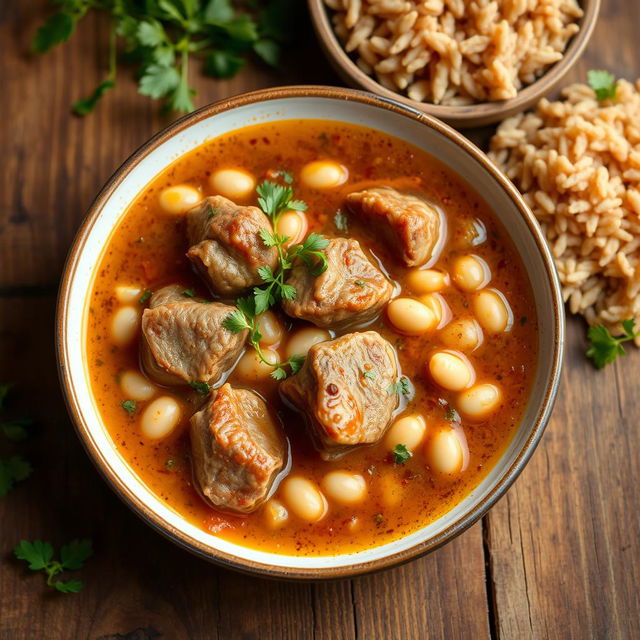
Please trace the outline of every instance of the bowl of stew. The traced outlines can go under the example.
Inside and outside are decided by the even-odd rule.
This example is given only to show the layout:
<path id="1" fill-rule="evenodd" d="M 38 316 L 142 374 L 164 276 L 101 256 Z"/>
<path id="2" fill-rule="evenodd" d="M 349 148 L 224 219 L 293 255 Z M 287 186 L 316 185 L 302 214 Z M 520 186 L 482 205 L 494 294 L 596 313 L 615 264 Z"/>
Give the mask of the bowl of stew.
<path id="1" fill-rule="evenodd" d="M 557 391 L 563 351 L 563 306 L 552 259 L 540 230 L 518 191 L 478 148 L 445 124 L 405 105 L 357 91 L 323 87 L 289 87 L 254 92 L 210 105 L 174 123 L 135 152 L 118 170 L 95 199 L 69 253 L 58 303 L 57 342 L 61 381 L 73 421 L 90 457 L 119 496 L 155 529 L 193 553 L 230 568 L 280 578 L 337 578 L 391 566 L 433 550 L 470 526 L 504 494 L 531 456 L 546 425 Z"/>

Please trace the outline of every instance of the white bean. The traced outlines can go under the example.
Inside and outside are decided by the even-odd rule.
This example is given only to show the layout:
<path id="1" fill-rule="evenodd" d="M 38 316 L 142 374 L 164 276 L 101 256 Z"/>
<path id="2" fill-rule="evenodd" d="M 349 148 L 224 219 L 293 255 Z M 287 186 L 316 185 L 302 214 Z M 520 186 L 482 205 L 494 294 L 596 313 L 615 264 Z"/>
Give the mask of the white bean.
<path id="1" fill-rule="evenodd" d="M 397 331 L 406 335 L 416 336 L 427 332 L 436 327 L 438 323 L 437 319 L 433 311 L 421 302 L 411 298 L 396 298 L 387 305 L 387 313 L 389 320 Z"/>
<path id="2" fill-rule="evenodd" d="M 137 401 L 145 401 L 150 399 L 156 392 L 157 388 L 150 381 L 137 371 L 130 370 L 123 373 L 120 378 L 120 386 L 127 398 Z"/>
<path id="3" fill-rule="evenodd" d="M 438 473 L 447 475 L 457 473 L 462 470 L 464 462 L 464 452 L 460 441 L 454 430 L 447 428 L 436 432 L 428 439 L 426 447 L 425 454 L 429 467 Z"/>
<path id="4" fill-rule="evenodd" d="M 290 476 L 283 482 L 282 491 L 282 495 L 285 501 L 293 513 L 300 518 L 312 522 L 316 522 L 322 519 L 325 515 L 327 511 L 327 501 L 316 485 L 309 480 L 298 476 Z"/>
<path id="5" fill-rule="evenodd" d="M 307 164 L 303 167 L 300 176 L 303 183 L 307 186 L 316 189 L 329 189 L 339 186 L 347 181 L 348 177 L 348 170 L 344 166 L 332 161 L 314 161 Z"/>
<path id="6" fill-rule="evenodd" d="M 434 381 L 439 385 L 445 389 L 453 391 L 461 391 L 469 386 L 473 383 L 475 375 L 474 371 L 470 363 L 463 355 L 445 351 L 441 351 L 432 355 L 429 361 L 429 371 Z"/>
<path id="7" fill-rule="evenodd" d="M 111 327 L 111 334 L 113 342 L 118 346 L 126 346 L 134 339 L 137 333 L 140 321 L 140 310 L 131 306 L 125 306 L 118 309 L 112 318 Z"/>
<path id="8" fill-rule="evenodd" d="M 427 269 L 421 270 L 417 269 L 409 272 L 407 279 L 407 283 L 413 292 L 419 295 L 427 293 L 437 292 L 447 287 L 449 283 L 449 279 L 448 274 L 434 269 Z"/>
<path id="9" fill-rule="evenodd" d="M 419 300 L 432 311 L 436 319 L 438 329 L 443 327 L 451 321 L 452 313 L 447 303 L 442 295 L 438 293 L 431 293 L 420 296 Z"/>
<path id="10" fill-rule="evenodd" d="M 483 335 L 482 330 L 477 321 L 471 318 L 464 318 L 452 322 L 442 330 L 440 336 L 444 344 L 451 348 L 469 352 L 474 350 L 483 343 Z"/>
<path id="11" fill-rule="evenodd" d="M 500 388 L 496 385 L 489 383 L 483 383 L 475 385 L 459 394 L 457 398 L 456 405 L 460 412 L 465 416 L 472 419 L 480 419 L 486 417 L 498 408 L 502 399 L 502 394 Z"/>
<path id="12" fill-rule="evenodd" d="M 144 411 L 141 417 L 140 424 L 142 432 L 148 439 L 159 439 L 167 437 L 176 427 L 181 417 L 181 409 L 179 404 L 173 397 L 167 396 L 162 396 L 151 402 Z"/>
<path id="13" fill-rule="evenodd" d="M 344 505 L 351 505 L 360 502 L 365 498 L 367 490 L 366 482 L 363 476 L 358 474 L 340 470 L 338 471 L 332 471 L 325 475 L 322 481 L 322 487 L 329 498 L 334 501 Z"/>
<path id="14" fill-rule="evenodd" d="M 115 289 L 115 295 L 117 300 L 121 303 L 126 304 L 130 304 L 138 301 L 142 294 L 142 289 L 133 285 L 118 285 Z"/>
<path id="15" fill-rule="evenodd" d="M 237 169 L 224 169 L 214 172 L 210 178 L 210 186 L 215 192 L 224 196 L 230 199 L 240 199 L 249 195 L 254 189 L 256 183 L 254 177 L 245 171 Z"/>
<path id="16" fill-rule="evenodd" d="M 274 345 L 280 343 L 283 338 L 284 328 L 282 324 L 274 312 L 269 310 L 258 316 L 257 323 L 257 327 L 262 336 L 260 343 L 261 345 L 268 346 Z"/>
<path id="17" fill-rule="evenodd" d="M 471 255 L 458 257 L 453 264 L 453 281 L 457 286 L 465 291 L 475 291 L 480 289 L 489 283 L 491 276 L 489 268 L 485 261 L 477 256 Z"/>
<path id="18" fill-rule="evenodd" d="M 496 334 L 511 330 L 513 323 L 513 314 L 504 296 L 496 290 L 488 289 L 478 293 L 474 298 L 473 303 L 473 309 L 477 319 L 482 328 L 489 333 Z"/>
<path id="19" fill-rule="evenodd" d="M 267 526 L 272 529 L 276 529 L 281 527 L 287 522 L 289 515 L 285 506 L 279 501 L 275 499 L 270 499 L 266 504 L 264 508 L 264 515 Z"/>
<path id="20" fill-rule="evenodd" d="M 198 190 L 192 187 L 184 185 L 176 185 L 165 189 L 160 193 L 159 200 L 161 208 L 166 212 L 172 214 L 180 214 L 184 213 L 196 205 L 203 198 Z"/>
<path id="21" fill-rule="evenodd" d="M 312 327 L 308 327 L 298 331 L 288 340 L 285 351 L 286 358 L 289 358 L 295 355 L 306 355 L 310 348 L 316 344 L 329 340 L 332 337 L 328 331 L 321 329 Z"/>
<path id="22" fill-rule="evenodd" d="M 260 359 L 257 353 L 253 348 L 249 348 L 245 354 L 239 360 L 235 370 L 239 376 L 248 381 L 257 381 L 269 378 L 275 367 L 267 364 Z M 262 352 L 265 359 L 269 362 L 274 364 L 280 362 L 280 357 L 278 352 L 272 349 L 263 349 Z"/>
<path id="23" fill-rule="evenodd" d="M 421 444 L 426 432 L 426 423 L 422 415 L 416 414 L 401 417 L 395 421 L 389 429 L 385 438 L 385 444 L 388 449 L 392 451 L 397 445 L 402 444 L 410 451 L 414 450 Z"/>
<path id="24" fill-rule="evenodd" d="M 306 216 L 303 212 L 291 211 L 286 211 L 279 218 L 276 225 L 276 230 L 278 234 L 288 238 L 284 246 L 289 246 L 300 243 L 306 235 L 308 228 L 308 224 Z"/>

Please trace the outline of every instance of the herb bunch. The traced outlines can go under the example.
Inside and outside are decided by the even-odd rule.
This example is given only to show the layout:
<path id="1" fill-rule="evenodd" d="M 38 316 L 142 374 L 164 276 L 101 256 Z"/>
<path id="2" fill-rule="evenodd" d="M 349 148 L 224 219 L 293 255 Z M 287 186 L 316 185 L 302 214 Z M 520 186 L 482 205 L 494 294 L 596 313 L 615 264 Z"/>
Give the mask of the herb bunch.
<path id="1" fill-rule="evenodd" d="M 293 266 L 297 260 L 301 260 L 315 277 L 327 270 L 327 259 L 322 251 L 330 242 L 320 234 L 310 233 L 303 243 L 287 247 L 290 238 L 275 232 L 264 230 L 259 234 L 265 246 L 276 248 L 278 253 L 278 265 L 275 271 L 267 264 L 259 268 L 258 272 L 265 285 L 254 287 L 251 295 L 236 301 L 237 310 L 226 317 L 222 325 L 234 334 L 244 330 L 249 330 L 249 339 L 259 358 L 262 362 L 275 368 L 271 376 L 279 380 L 287 377 L 286 366 L 293 375 L 299 370 L 304 361 L 304 357 L 293 356 L 283 363 L 272 362 L 266 358 L 260 346 L 261 334 L 258 328 L 258 316 L 264 313 L 279 301 L 296 299 L 296 288 L 285 283 L 285 275 Z M 257 186 L 258 204 L 270 220 L 274 230 L 282 213 L 286 211 L 305 211 L 308 207 L 303 201 L 293 199 L 293 189 L 289 184 L 283 185 L 268 180 Z M 290 175 L 286 172 L 280 172 L 285 183 L 291 182 Z"/>
<path id="2" fill-rule="evenodd" d="M 248 0 L 244 3 L 234 3 L 230 0 L 51 0 L 59 8 L 37 31 L 32 42 L 33 50 L 42 54 L 71 37 L 80 21 L 91 11 L 101 11 L 109 16 L 109 38 L 108 71 L 102 82 L 86 97 L 73 103 L 72 110 L 78 115 L 86 115 L 92 111 L 103 95 L 115 86 L 119 57 L 138 65 L 139 93 L 155 99 L 164 99 L 165 107 L 180 112 L 188 112 L 194 109 L 192 98 L 196 91 L 189 85 L 189 65 L 192 55 L 202 59 L 204 73 L 215 78 L 230 78 L 244 66 L 248 54 L 252 53 L 273 67 L 278 64 L 282 45 L 289 42 L 294 31 L 296 0 Z M 233 4 L 241 4 L 243 10 L 238 11 Z M 118 49 L 119 41 L 123 44 L 121 56 Z"/>

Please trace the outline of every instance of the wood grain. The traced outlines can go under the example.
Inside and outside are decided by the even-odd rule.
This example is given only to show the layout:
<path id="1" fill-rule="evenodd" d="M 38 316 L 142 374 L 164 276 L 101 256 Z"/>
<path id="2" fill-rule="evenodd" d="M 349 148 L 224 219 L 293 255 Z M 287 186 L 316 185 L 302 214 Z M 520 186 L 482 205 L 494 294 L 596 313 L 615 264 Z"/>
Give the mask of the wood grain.
<path id="1" fill-rule="evenodd" d="M 640 357 L 636 352 L 603 372 L 595 372 L 584 359 L 584 326 L 577 320 L 570 321 L 567 364 L 557 409 L 541 445 L 516 485 L 482 522 L 439 551 L 402 567 L 356 580 L 319 584 L 294 584 L 263 581 L 218 569 L 178 549 L 150 529 L 119 502 L 89 462 L 69 422 L 58 386 L 53 348 L 53 321 L 57 284 L 66 252 L 88 203 L 112 172 L 138 145 L 165 124 L 154 104 L 137 94 L 133 81 L 123 72 L 116 90 L 89 119 L 70 117 L 68 104 L 98 83 L 104 64 L 106 26 L 101 19 L 88 18 L 72 41 L 41 59 L 26 52 L 29 36 L 46 11 L 46 0 L 0 3 L 0 77 L 4 86 L 0 146 L 4 152 L 0 183 L 0 379 L 18 383 L 14 406 L 36 416 L 39 426 L 31 441 L 15 447 L 0 442 L 0 456 L 17 448 L 34 463 L 34 476 L 0 501 L 0 640 L 42 639 L 257 639 L 536 638 L 639 638 L 640 520 L 638 436 Z M 59 545 L 77 536 L 92 536 L 97 554 L 80 574 L 87 587 L 77 596 L 62 596 L 48 591 L 41 580 L 12 559 L 10 550 L 20 538 L 45 538 Z M 304 23 L 299 30 L 306 35 L 279 73 L 256 65 L 224 83 L 193 77 L 201 93 L 200 104 L 247 90 L 281 84 L 337 82 Z M 640 6 L 622 0 L 609 0 L 581 67 L 571 77 L 579 79 L 587 68 L 606 67 L 632 78 L 640 75 L 636 44 Z M 478 143 L 486 142 L 488 130 L 469 133 Z"/>

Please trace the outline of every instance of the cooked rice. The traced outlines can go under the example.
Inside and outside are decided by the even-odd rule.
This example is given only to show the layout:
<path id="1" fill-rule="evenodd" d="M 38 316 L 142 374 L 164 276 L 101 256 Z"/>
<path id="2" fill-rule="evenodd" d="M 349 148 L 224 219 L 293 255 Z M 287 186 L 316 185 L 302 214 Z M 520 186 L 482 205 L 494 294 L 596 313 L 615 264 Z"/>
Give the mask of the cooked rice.
<path id="1" fill-rule="evenodd" d="M 541 224 L 552 251 L 560 277 L 564 296 L 572 313 L 581 313 L 590 324 L 601 323 L 618 332 L 622 319 L 633 318 L 640 322 L 640 162 L 640 80 L 635 85 L 620 79 L 614 100 L 599 104 L 592 89 L 584 84 L 571 85 L 563 93 L 563 100 L 554 102 L 542 99 L 534 112 L 509 118 L 501 124 L 491 142 L 491 155 L 518 187 Z"/>
<path id="2" fill-rule="evenodd" d="M 335 12 L 332 17 L 334 30 L 348 52 L 355 55 L 358 67 L 389 89 L 406 93 L 412 100 L 447 105 L 462 105 L 513 98 L 521 88 L 534 82 L 548 67 L 561 59 L 568 41 L 580 29 L 577 23 L 583 14 L 577 0 L 323 0 Z"/>

